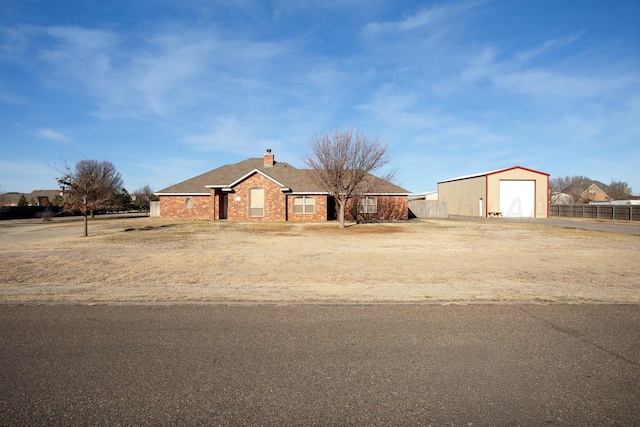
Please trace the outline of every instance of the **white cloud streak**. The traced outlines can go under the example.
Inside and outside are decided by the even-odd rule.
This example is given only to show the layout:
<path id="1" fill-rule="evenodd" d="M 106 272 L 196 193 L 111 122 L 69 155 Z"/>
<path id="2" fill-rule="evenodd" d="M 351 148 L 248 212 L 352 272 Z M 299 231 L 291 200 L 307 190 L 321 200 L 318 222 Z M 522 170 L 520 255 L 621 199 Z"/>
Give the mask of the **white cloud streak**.
<path id="1" fill-rule="evenodd" d="M 58 142 L 73 142 L 73 138 L 70 137 L 52 129 L 46 128 L 42 128 L 37 131 L 38 136 L 46 139 Z"/>
<path id="2" fill-rule="evenodd" d="M 155 118 L 173 119 L 184 109 L 193 108 L 201 103 L 216 102 L 216 98 L 231 99 L 228 92 L 234 90 L 240 92 L 262 86 L 264 82 L 251 83 L 256 67 L 264 67 L 266 72 L 278 64 L 276 59 L 286 54 L 291 47 L 286 43 L 273 43 L 218 39 L 211 33 L 185 30 L 163 31 L 127 41 L 114 32 L 73 27 L 54 27 L 43 29 L 52 38 L 47 47 L 41 49 L 40 58 L 54 69 L 56 74 L 48 80 L 51 85 L 59 86 L 65 84 L 68 90 L 87 90 L 97 98 L 99 107 L 96 115 L 105 118 Z"/>
<path id="3" fill-rule="evenodd" d="M 405 16 L 404 19 L 396 21 L 372 22 L 366 25 L 363 30 L 365 34 L 373 36 L 394 33 L 408 32 L 426 28 L 431 29 L 444 23 L 461 16 L 469 10 L 487 1 L 468 2 L 461 2 L 438 5 L 422 9 L 413 15 Z"/>

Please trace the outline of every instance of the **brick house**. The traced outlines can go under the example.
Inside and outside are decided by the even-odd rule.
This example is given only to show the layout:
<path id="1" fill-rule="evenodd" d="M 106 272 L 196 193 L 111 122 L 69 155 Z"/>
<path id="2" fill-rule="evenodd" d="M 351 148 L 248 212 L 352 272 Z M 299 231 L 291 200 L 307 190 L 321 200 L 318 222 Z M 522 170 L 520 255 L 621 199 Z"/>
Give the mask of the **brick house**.
<path id="1" fill-rule="evenodd" d="M 235 164 L 225 165 L 157 192 L 160 205 L 160 217 L 170 219 L 193 219 L 247 221 L 326 221 L 335 218 L 335 205 L 334 198 L 312 181 L 307 171 L 296 168 L 284 162 L 276 162 L 271 151 L 267 150 L 262 158 L 251 158 Z M 345 218 L 364 220 L 408 219 L 408 191 L 370 174 L 367 178 L 367 192 L 363 192 L 356 200 L 350 200 L 345 211 Z"/>
<path id="2" fill-rule="evenodd" d="M 32 206 L 52 206 L 55 200 L 56 196 L 63 197 L 63 193 L 59 190 L 35 190 L 30 193 L 25 193 L 9 192 L 0 195 L 0 206 L 17 206 L 21 197 L 24 196 L 28 204 Z"/>
<path id="3" fill-rule="evenodd" d="M 602 188 L 606 188 L 606 185 L 598 182 L 593 182 L 581 193 L 580 197 L 588 201 L 608 201 L 612 199 L 609 196 Z"/>

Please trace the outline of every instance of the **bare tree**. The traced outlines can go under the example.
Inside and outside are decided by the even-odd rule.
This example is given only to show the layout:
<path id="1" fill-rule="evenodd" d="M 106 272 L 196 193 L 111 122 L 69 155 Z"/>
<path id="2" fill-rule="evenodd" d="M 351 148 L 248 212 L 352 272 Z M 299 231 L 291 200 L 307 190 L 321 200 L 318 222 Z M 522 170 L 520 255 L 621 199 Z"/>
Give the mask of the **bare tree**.
<path id="1" fill-rule="evenodd" d="M 139 208 L 141 208 L 148 212 L 150 209 L 150 202 L 155 200 L 158 196 L 155 196 L 153 191 L 149 185 L 146 185 L 133 192 L 133 194 L 135 197 L 135 205 Z"/>
<path id="2" fill-rule="evenodd" d="M 80 211 L 84 216 L 84 237 L 88 236 L 88 214 L 103 207 L 117 190 L 123 187 L 123 182 L 120 174 L 111 162 L 84 159 L 77 162 L 73 171 L 69 165 L 65 163 L 62 169 L 57 171 L 63 175 L 56 179 L 66 196 L 63 207 L 67 210 L 73 210 Z"/>
<path id="3" fill-rule="evenodd" d="M 3 191 L 1 185 L 0 187 L 0 214 L 2 214 L 8 211 L 9 209 L 8 205 L 9 203 L 8 196 L 7 198 L 6 192 Z"/>
<path id="4" fill-rule="evenodd" d="M 310 144 L 311 152 L 303 160 L 309 171 L 311 178 L 333 197 L 337 204 L 339 227 L 344 229 L 345 208 L 348 200 L 362 191 L 362 187 L 366 182 L 370 173 L 379 169 L 389 163 L 390 159 L 387 145 L 380 142 L 377 138 L 372 139 L 359 130 L 355 132 L 351 128 L 337 129 L 332 133 L 313 137 Z"/>
<path id="5" fill-rule="evenodd" d="M 0 188 L 0 207 L 4 206 L 8 203 L 8 199 L 6 195 L 6 192 L 3 191 L 1 185 Z"/>
<path id="6" fill-rule="evenodd" d="M 618 200 L 624 197 L 629 196 L 633 193 L 627 182 L 612 180 L 605 190 L 608 196 L 613 200 Z"/>

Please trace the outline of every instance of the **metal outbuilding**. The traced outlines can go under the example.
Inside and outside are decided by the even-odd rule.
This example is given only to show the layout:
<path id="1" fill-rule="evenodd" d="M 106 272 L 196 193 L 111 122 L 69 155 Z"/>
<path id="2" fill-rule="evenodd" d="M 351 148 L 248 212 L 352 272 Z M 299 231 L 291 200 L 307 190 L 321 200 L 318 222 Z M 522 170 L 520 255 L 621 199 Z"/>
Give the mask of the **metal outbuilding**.
<path id="1" fill-rule="evenodd" d="M 449 179 L 438 183 L 438 194 L 440 202 L 446 202 L 449 215 L 484 217 L 502 216 L 507 217 L 514 217 L 547 218 L 549 202 L 549 174 L 519 166 Z"/>

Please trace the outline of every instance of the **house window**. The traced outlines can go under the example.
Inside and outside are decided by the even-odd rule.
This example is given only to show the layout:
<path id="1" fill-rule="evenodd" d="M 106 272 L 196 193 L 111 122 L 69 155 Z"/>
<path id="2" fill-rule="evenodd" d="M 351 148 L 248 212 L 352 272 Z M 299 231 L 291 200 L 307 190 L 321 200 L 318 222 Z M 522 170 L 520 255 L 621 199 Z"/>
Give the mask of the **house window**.
<path id="1" fill-rule="evenodd" d="M 186 208 L 191 209 L 193 204 L 191 198 L 187 198 L 185 202 L 185 204 Z"/>
<path id="2" fill-rule="evenodd" d="M 305 196 L 295 197 L 293 200 L 293 214 L 315 214 L 315 200 L 313 197 Z"/>
<path id="3" fill-rule="evenodd" d="M 250 190 L 250 217 L 264 217 L 264 188 L 254 188 Z"/>
<path id="4" fill-rule="evenodd" d="M 597 193 L 596 192 L 595 190 L 591 189 L 590 191 L 589 189 L 589 194 L 591 197 L 595 197 Z"/>
<path id="5" fill-rule="evenodd" d="M 358 200 L 358 213 L 377 213 L 377 199 L 373 197 L 366 196 Z"/>

